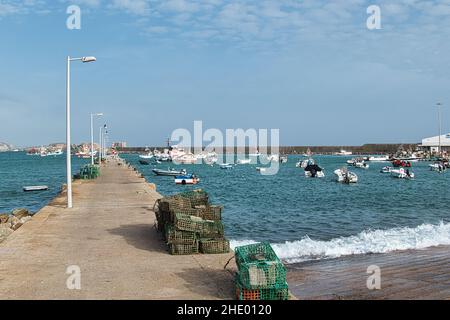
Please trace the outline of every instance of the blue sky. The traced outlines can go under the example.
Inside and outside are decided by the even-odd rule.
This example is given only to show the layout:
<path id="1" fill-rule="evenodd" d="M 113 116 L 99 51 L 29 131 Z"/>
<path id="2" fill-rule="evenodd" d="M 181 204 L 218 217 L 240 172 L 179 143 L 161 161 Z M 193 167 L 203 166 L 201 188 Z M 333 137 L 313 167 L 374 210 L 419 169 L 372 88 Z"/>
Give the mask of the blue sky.
<path id="1" fill-rule="evenodd" d="M 105 112 L 112 140 L 126 140 L 131 145 L 160 145 L 177 128 L 192 128 L 194 120 L 203 120 L 205 128 L 279 128 L 281 143 L 285 145 L 355 145 L 367 143 L 414 142 L 437 133 L 436 101 L 442 101 L 447 107 L 444 111 L 444 129 L 450 131 L 450 0 L 372 0 L 258 0 L 71 0 L 0 0 L 0 140 L 19 145 L 34 145 L 65 140 L 65 56 L 95 55 L 99 60 L 94 64 L 72 64 L 73 137 L 76 142 L 89 141 L 89 112 Z M 66 25 L 66 8 L 73 3 L 79 5 L 82 11 L 81 30 L 67 30 Z M 367 7 L 373 4 L 381 7 L 382 30 L 366 29 Z"/>

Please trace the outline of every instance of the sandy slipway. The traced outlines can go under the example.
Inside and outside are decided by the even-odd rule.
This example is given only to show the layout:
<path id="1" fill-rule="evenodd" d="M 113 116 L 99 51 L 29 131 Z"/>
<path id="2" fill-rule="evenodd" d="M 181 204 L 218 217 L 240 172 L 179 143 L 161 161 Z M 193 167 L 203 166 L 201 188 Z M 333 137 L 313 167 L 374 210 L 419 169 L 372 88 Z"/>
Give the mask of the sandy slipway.
<path id="1" fill-rule="evenodd" d="M 161 196 L 139 174 L 127 167 L 118 165 L 117 161 L 111 161 L 102 168 L 101 176 L 97 180 L 89 181 L 76 181 L 73 187 L 74 209 L 65 209 L 65 194 L 63 193 L 0 244 L 0 299 L 234 299 L 235 293 L 233 273 L 229 266 L 225 271 L 224 266 L 232 254 L 218 255 L 172 256 L 167 253 L 166 245 L 154 227 L 155 216 L 152 210 L 155 200 Z M 78 266 L 80 271 L 81 290 L 69 290 L 67 284 L 70 274 L 66 273 L 71 266 Z"/>

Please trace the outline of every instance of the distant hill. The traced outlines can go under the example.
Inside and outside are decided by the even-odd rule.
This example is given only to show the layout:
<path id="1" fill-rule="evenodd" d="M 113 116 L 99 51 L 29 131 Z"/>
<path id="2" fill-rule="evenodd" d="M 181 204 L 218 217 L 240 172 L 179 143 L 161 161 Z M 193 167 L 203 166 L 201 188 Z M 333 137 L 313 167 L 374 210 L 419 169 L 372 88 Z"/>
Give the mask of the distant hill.
<path id="1" fill-rule="evenodd" d="M 9 151 L 12 149 L 12 146 L 6 143 L 0 142 L 0 152 L 4 152 Z"/>

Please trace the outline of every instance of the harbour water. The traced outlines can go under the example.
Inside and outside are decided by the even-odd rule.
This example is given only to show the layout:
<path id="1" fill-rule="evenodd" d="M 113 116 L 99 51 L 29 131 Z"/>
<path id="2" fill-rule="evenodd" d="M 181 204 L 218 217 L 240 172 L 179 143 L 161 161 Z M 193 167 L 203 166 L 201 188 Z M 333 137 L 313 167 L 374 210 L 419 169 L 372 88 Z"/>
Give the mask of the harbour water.
<path id="1" fill-rule="evenodd" d="M 426 247 L 450 243 L 450 194 L 448 190 L 450 183 L 450 172 L 442 174 L 428 170 L 429 162 L 414 162 L 412 170 L 416 175 L 416 179 L 411 181 L 392 178 L 389 174 L 381 174 L 379 169 L 390 164 L 370 162 L 370 169 L 352 169 L 359 177 L 359 184 L 346 185 L 335 182 L 334 170 L 343 167 L 351 157 L 331 156 L 314 156 L 318 164 L 325 169 L 325 178 L 316 179 L 306 178 L 303 170 L 295 166 L 300 156 L 290 156 L 288 164 L 281 164 L 279 174 L 265 177 L 256 171 L 257 164 L 239 165 L 227 170 L 221 169 L 217 166 L 160 164 L 147 166 L 139 164 L 137 155 L 123 155 L 127 160 L 140 170 L 149 181 L 157 184 L 160 194 L 169 195 L 189 189 L 204 188 L 210 195 L 213 202 L 225 205 L 224 220 L 227 235 L 235 246 L 258 241 L 268 241 L 272 243 L 279 256 L 287 262 L 293 263 L 313 259 L 332 258 L 346 255 L 385 252 Z M 180 186 L 174 184 L 173 178 L 156 176 L 151 172 L 153 168 L 167 169 L 169 167 L 184 168 L 200 177 L 201 182 L 194 186 Z"/>
<path id="2" fill-rule="evenodd" d="M 61 189 L 62 184 L 66 182 L 66 168 L 65 155 L 44 157 L 36 156 L 28 156 L 23 152 L 6 152 L 0 154 L 0 213 L 8 212 L 16 208 L 26 208 L 32 212 L 36 212 L 43 207 L 55 197 Z M 36 185 L 47 185 L 50 190 L 37 192 L 23 192 L 23 186 L 34 186 Z M 83 165 L 88 163 L 90 159 L 80 159 L 73 157 L 72 164 L 74 174 Z"/>
<path id="3" fill-rule="evenodd" d="M 430 171 L 427 162 L 414 163 L 412 171 L 417 175 L 414 181 L 395 179 L 378 171 L 388 163 L 371 163 L 368 170 L 354 168 L 360 179 L 356 185 L 344 185 L 335 182 L 333 171 L 345 165 L 348 157 L 320 156 L 314 157 L 325 170 L 326 178 L 316 179 L 305 178 L 303 170 L 295 167 L 299 156 L 290 156 L 288 164 L 282 164 L 279 173 L 273 176 L 263 176 L 256 171 L 256 164 L 238 165 L 226 171 L 217 166 L 164 164 L 145 166 L 139 164 L 137 155 L 121 155 L 142 172 L 148 181 L 156 184 L 161 194 L 168 195 L 194 188 L 202 188 L 210 194 L 212 202 L 225 205 L 224 220 L 227 236 L 234 246 L 255 241 L 270 241 L 281 258 L 290 263 L 314 259 L 332 258 L 341 256 L 427 247 L 450 243 L 450 195 L 448 191 L 450 172 L 442 174 Z M 22 206 L 35 211 L 47 204 L 59 191 L 65 180 L 65 156 L 43 158 L 27 156 L 23 153 L 2 153 L 0 157 L 0 213 Z M 170 167 L 185 168 L 190 172 L 196 173 L 202 180 L 197 186 L 176 186 L 172 177 L 154 176 L 151 170 L 155 168 L 166 169 Z M 49 185 L 49 191 L 34 193 L 24 193 L 21 188 L 26 185 Z M 74 172 L 89 160 L 73 159 Z"/>

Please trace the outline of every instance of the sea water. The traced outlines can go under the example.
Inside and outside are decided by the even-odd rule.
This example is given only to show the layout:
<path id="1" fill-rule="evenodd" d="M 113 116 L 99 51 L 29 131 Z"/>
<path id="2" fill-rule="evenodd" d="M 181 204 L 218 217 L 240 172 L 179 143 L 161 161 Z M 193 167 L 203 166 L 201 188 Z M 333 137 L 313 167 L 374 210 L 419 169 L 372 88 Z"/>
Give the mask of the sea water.
<path id="1" fill-rule="evenodd" d="M 349 157 L 326 156 L 313 157 L 325 171 L 325 178 L 305 178 L 303 170 L 295 166 L 300 156 L 290 156 L 288 164 L 281 164 L 279 174 L 265 177 L 256 171 L 257 164 L 241 165 L 225 170 L 218 166 L 198 165 L 178 165 L 167 163 L 146 166 L 139 164 L 137 155 L 121 155 L 143 173 L 148 181 L 156 184 L 159 192 L 165 196 L 188 190 L 202 188 L 208 192 L 213 203 L 225 205 L 223 216 L 226 233 L 233 246 L 262 241 L 268 241 L 272 243 L 278 255 L 288 263 L 314 259 L 331 258 L 354 254 L 385 252 L 450 244 L 450 171 L 442 174 L 430 171 L 427 162 L 414 162 L 412 170 L 417 176 L 413 181 L 392 178 L 389 174 L 380 174 L 380 169 L 390 163 L 370 163 L 370 169 L 350 169 L 359 175 L 359 183 L 352 185 L 346 185 L 335 182 L 333 171 L 344 166 Z M 28 156 L 24 153 L 0 153 L 0 213 L 19 207 L 25 207 L 35 212 L 53 199 L 65 181 L 65 156 L 51 157 Z M 188 172 L 197 174 L 201 180 L 199 184 L 194 186 L 175 185 L 173 177 L 154 176 L 152 168 L 165 169 L 170 167 L 179 169 L 185 168 Z M 34 193 L 24 193 L 21 188 L 26 185 L 49 185 L 49 191 Z M 90 160 L 73 158 L 73 173 Z"/>
<path id="2" fill-rule="evenodd" d="M 41 157 L 42 156 L 29 156 L 22 152 L 6 152 L 0 154 L 0 213 L 5 213 L 17 208 L 26 208 L 32 212 L 36 212 L 43 207 L 55 197 L 61 190 L 62 185 L 66 182 L 66 155 Z M 72 160 L 73 173 L 77 172 L 81 166 L 90 162 L 90 159 L 79 159 L 74 157 Z M 49 190 L 36 192 L 23 192 L 23 186 L 35 186 L 37 185 L 45 185 L 49 187 Z"/>
<path id="3" fill-rule="evenodd" d="M 218 166 L 198 165 L 177 165 L 165 163 L 147 166 L 139 164 L 137 155 L 125 155 L 126 159 L 140 170 L 149 181 L 155 183 L 160 193 L 168 195 L 201 187 L 208 192 L 213 203 L 225 205 L 223 216 L 226 233 L 233 247 L 260 241 L 270 241 L 279 256 L 286 262 L 297 262 L 314 259 L 331 258 L 354 254 L 377 253 L 450 244 L 450 171 L 444 174 L 430 171 L 428 162 L 413 163 L 414 180 L 401 180 L 379 172 L 383 166 L 390 166 L 389 162 L 369 162 L 370 169 L 350 168 L 360 177 L 357 184 L 347 185 L 335 182 L 334 170 L 343 167 L 351 157 L 331 156 L 315 156 L 315 160 L 325 171 L 325 178 L 305 178 L 303 169 L 295 167 L 301 156 L 289 156 L 288 164 L 280 164 L 279 173 L 273 176 L 262 176 L 256 169 L 256 158 L 251 165 L 237 165 L 232 169 L 222 169 Z M 175 185 L 173 177 L 155 176 L 152 172 L 152 168 L 165 169 L 170 167 L 186 170 L 199 176 L 201 180 L 199 184 L 194 186 Z"/>

